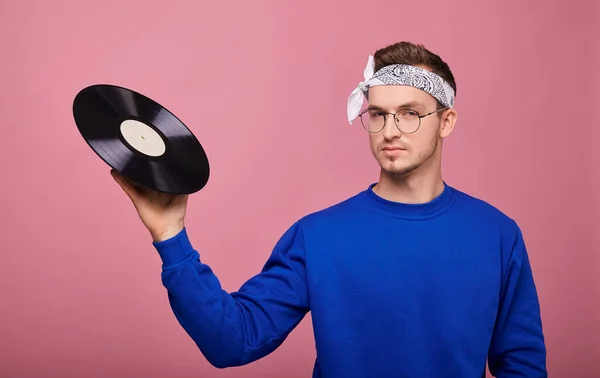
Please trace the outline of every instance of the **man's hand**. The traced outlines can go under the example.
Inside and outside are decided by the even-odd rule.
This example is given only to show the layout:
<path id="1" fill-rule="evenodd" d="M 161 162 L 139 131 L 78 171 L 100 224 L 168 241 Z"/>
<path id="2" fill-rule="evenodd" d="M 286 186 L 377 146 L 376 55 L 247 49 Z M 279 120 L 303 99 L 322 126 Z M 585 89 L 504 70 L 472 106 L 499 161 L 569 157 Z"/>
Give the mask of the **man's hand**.
<path id="1" fill-rule="evenodd" d="M 184 223 L 188 198 L 188 195 L 171 195 L 158 192 L 139 187 L 132 183 L 113 169 L 110 174 L 128 196 L 136 209 L 140 218 L 151 234 L 153 241 L 157 242 L 166 240 L 178 234 L 184 227 Z"/>

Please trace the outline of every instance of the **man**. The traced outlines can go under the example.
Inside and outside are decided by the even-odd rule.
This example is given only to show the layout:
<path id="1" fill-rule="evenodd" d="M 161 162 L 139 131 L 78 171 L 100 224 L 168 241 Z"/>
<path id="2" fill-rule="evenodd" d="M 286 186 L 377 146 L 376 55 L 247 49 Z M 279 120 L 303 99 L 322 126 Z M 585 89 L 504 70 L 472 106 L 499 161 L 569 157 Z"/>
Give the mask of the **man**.
<path id="1" fill-rule="evenodd" d="M 421 45 L 404 42 L 378 49 L 365 70 L 365 79 L 348 99 L 348 116 L 351 124 L 357 117 L 368 133 L 371 149 L 381 171 L 379 180 L 351 198 L 298 220 L 279 239 L 262 271 L 247 281 L 237 292 L 227 293 L 221 287 L 218 279 L 193 248 L 185 230 L 186 196 L 171 198 L 137 190 L 117 174 L 113 176 L 132 200 L 163 262 L 162 278 L 175 316 L 211 364 L 219 368 L 244 365 L 268 355 L 278 347 L 301 320 L 311 310 L 317 355 L 312 376 L 329 378 L 440 377 L 480 378 L 485 374 L 486 360 L 492 374 L 498 377 L 546 377 L 546 352 L 536 289 L 522 233 L 515 222 L 495 208 L 452 187 L 441 178 L 442 140 L 450 135 L 458 117 L 453 105 L 457 87 L 448 65 Z M 360 112 L 365 96 L 369 106 Z"/>

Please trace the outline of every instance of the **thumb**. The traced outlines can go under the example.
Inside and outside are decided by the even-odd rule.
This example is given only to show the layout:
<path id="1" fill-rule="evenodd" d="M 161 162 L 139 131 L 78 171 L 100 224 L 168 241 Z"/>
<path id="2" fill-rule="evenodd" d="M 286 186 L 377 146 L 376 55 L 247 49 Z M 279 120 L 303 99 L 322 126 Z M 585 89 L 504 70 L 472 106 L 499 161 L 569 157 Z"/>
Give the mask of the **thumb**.
<path id="1" fill-rule="evenodd" d="M 131 200 L 135 200 L 137 196 L 137 192 L 135 188 L 128 180 L 115 170 L 111 169 L 110 173 L 113 178 L 121 188 L 128 196 Z"/>

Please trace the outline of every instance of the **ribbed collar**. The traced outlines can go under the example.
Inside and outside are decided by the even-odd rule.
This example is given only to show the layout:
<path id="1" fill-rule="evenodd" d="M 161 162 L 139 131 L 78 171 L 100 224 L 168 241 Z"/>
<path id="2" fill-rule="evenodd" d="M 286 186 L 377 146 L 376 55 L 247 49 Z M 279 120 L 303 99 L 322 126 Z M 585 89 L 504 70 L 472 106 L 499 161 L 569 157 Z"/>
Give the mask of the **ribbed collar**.
<path id="1" fill-rule="evenodd" d="M 451 207 L 455 200 L 455 190 L 444 182 L 444 191 L 430 202 L 419 204 L 413 204 L 396 202 L 385 199 L 376 194 L 372 189 L 377 183 L 372 183 L 361 195 L 370 207 L 375 210 L 382 212 L 395 217 L 410 219 L 423 219 L 435 217 L 443 213 Z"/>

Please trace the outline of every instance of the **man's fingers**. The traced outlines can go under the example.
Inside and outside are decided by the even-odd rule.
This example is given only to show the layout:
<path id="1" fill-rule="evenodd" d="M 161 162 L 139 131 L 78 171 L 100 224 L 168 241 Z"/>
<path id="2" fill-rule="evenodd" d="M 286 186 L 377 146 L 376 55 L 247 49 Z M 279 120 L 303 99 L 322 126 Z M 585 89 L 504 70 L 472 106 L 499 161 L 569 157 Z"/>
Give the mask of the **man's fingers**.
<path id="1" fill-rule="evenodd" d="M 115 170 L 111 169 L 110 173 L 113 178 L 122 189 L 128 196 L 131 200 L 135 200 L 137 193 L 135 187 L 125 178 L 121 175 Z"/>

